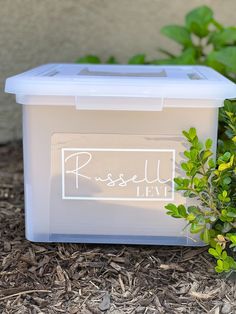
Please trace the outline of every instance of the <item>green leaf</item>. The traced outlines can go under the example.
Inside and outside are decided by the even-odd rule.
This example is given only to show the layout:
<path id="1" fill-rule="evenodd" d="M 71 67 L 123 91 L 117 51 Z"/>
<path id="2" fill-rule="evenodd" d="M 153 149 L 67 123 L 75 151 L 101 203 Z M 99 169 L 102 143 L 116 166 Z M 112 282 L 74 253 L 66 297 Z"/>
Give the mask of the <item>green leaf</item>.
<path id="1" fill-rule="evenodd" d="M 183 181 L 183 185 L 184 187 L 188 187 L 190 182 L 190 180 L 188 179 L 184 179 Z"/>
<path id="2" fill-rule="evenodd" d="M 188 221 L 193 222 L 191 221 L 195 220 L 196 216 L 192 213 L 189 213 L 186 218 Z"/>
<path id="3" fill-rule="evenodd" d="M 198 154 L 198 150 L 194 148 L 191 148 L 190 152 L 190 156 L 192 161 L 196 161 L 197 156 Z"/>
<path id="4" fill-rule="evenodd" d="M 209 150 L 205 150 L 203 153 L 202 157 L 202 161 L 205 162 L 207 161 L 209 157 L 213 155 L 213 153 Z"/>
<path id="5" fill-rule="evenodd" d="M 179 205 L 178 207 L 178 211 L 181 217 L 182 216 L 184 218 L 188 217 L 187 216 L 187 214 L 186 209 L 184 205 Z"/>
<path id="6" fill-rule="evenodd" d="M 76 63 L 81 63 L 96 64 L 100 64 L 101 62 L 100 58 L 94 55 L 89 55 L 82 57 L 76 60 Z"/>
<path id="7" fill-rule="evenodd" d="M 217 50 L 221 48 L 223 46 L 230 45 L 234 45 L 236 41 L 236 27 L 227 27 L 229 28 L 224 28 L 221 30 L 217 32 L 214 32 L 210 38 L 209 42 L 212 43 Z"/>
<path id="8" fill-rule="evenodd" d="M 228 222 L 224 222 L 222 230 L 222 233 L 227 233 L 228 232 L 232 229 L 232 225 Z"/>
<path id="9" fill-rule="evenodd" d="M 223 261 L 219 259 L 218 261 L 217 259 L 217 266 L 215 268 L 216 272 L 220 273 L 224 271 L 225 271 L 226 266 L 224 262 Z"/>
<path id="10" fill-rule="evenodd" d="M 145 64 L 145 54 L 139 54 L 137 55 L 136 55 L 129 59 L 128 64 L 134 64 L 132 65 L 136 64 L 138 65 L 139 64 Z"/>
<path id="11" fill-rule="evenodd" d="M 191 213 L 195 214 L 196 215 L 200 214 L 199 213 L 199 209 L 195 206 L 189 206 L 188 208 L 188 212 Z"/>
<path id="12" fill-rule="evenodd" d="M 218 266 L 222 269 L 223 269 L 223 261 L 222 260 L 218 260 L 217 263 Z"/>
<path id="13" fill-rule="evenodd" d="M 216 247 L 215 249 L 219 256 L 221 256 L 222 250 L 223 250 L 220 244 L 218 243 L 217 242 Z"/>
<path id="14" fill-rule="evenodd" d="M 196 35 L 201 38 L 207 36 L 209 32 L 208 27 L 211 22 L 213 18 L 213 12 L 209 7 L 205 6 L 201 6 L 189 12 L 186 16 L 186 25 L 188 29 Z"/>
<path id="15" fill-rule="evenodd" d="M 226 218 L 227 214 L 227 210 L 225 209 L 224 208 L 221 212 L 221 214 L 224 218 L 224 215 Z M 223 197 L 220 195 L 217 197 L 220 199 Z M 221 198 L 218 197 L 221 196 Z"/>
<path id="16" fill-rule="evenodd" d="M 218 254 L 216 250 L 213 248 L 209 248 L 208 250 L 209 254 L 216 258 L 217 259 L 221 257 L 221 254 Z"/>
<path id="17" fill-rule="evenodd" d="M 229 185 L 232 181 L 233 180 L 229 177 L 225 177 L 223 180 L 223 184 L 225 185 Z"/>
<path id="18" fill-rule="evenodd" d="M 210 168 L 215 168 L 215 162 L 212 158 L 208 160 L 208 164 Z"/>
<path id="19" fill-rule="evenodd" d="M 231 168 L 232 165 L 229 161 L 228 163 L 223 163 L 219 165 L 218 170 L 222 172 L 223 171 L 227 169 Z"/>
<path id="20" fill-rule="evenodd" d="M 228 205 L 227 209 L 226 213 L 227 211 L 227 216 L 232 217 L 236 217 L 236 207 L 233 207 L 229 206 Z M 232 235 L 234 234 L 229 234 Z"/>
<path id="21" fill-rule="evenodd" d="M 196 130 L 195 128 L 190 128 L 189 130 L 189 134 L 188 132 L 190 140 L 193 140 L 196 136 L 197 135 Z"/>
<path id="22" fill-rule="evenodd" d="M 218 273 L 222 273 L 224 271 L 223 267 L 221 267 L 217 265 L 215 268 L 215 271 Z"/>
<path id="23" fill-rule="evenodd" d="M 210 236 L 209 231 L 207 228 L 205 228 L 203 234 L 203 241 L 207 244 L 209 244 L 210 240 Z"/>
<path id="24" fill-rule="evenodd" d="M 226 260 L 228 256 L 226 251 L 223 251 L 221 255 L 221 259 L 224 260 Z"/>
<path id="25" fill-rule="evenodd" d="M 167 214 L 175 218 L 182 218 L 184 217 L 180 214 L 178 209 L 176 205 L 170 203 L 164 207 L 168 210 L 167 213 Z"/>
<path id="26" fill-rule="evenodd" d="M 171 211 L 175 211 L 177 208 L 177 206 L 171 203 L 170 203 L 166 205 L 165 208 Z"/>
<path id="27" fill-rule="evenodd" d="M 213 51 L 209 53 L 206 57 L 206 62 L 205 60 L 207 66 L 211 67 L 217 71 L 223 74 L 225 74 L 226 68 L 226 66 L 220 62 L 219 63 L 218 56 L 218 52 L 214 50 Z"/>
<path id="28" fill-rule="evenodd" d="M 188 171 L 189 169 L 188 164 L 184 162 L 180 164 L 182 165 L 181 166 L 184 171 Z"/>
<path id="29" fill-rule="evenodd" d="M 228 261 L 227 260 L 223 260 L 223 271 L 227 272 L 228 270 L 229 272 L 230 266 L 230 265 Z"/>
<path id="30" fill-rule="evenodd" d="M 183 180 L 185 180 L 179 177 L 175 177 L 177 178 L 174 178 L 174 183 L 175 181 L 176 185 L 181 186 L 183 185 Z"/>
<path id="31" fill-rule="evenodd" d="M 197 223 L 195 224 L 201 225 L 202 229 L 206 227 L 205 224 L 205 218 L 203 214 L 201 213 L 199 213 L 196 217 L 195 222 Z"/>
<path id="32" fill-rule="evenodd" d="M 191 64 L 193 65 L 197 63 L 196 52 L 196 51 L 194 48 L 190 47 L 186 49 L 185 49 L 180 56 L 174 58 L 164 59 L 154 60 L 150 63 L 155 64 L 167 64 L 182 65 Z"/>
<path id="33" fill-rule="evenodd" d="M 230 152 L 226 152 L 223 154 L 224 155 L 219 158 L 220 159 L 224 160 L 222 161 L 225 162 L 229 161 L 231 157 L 231 153 Z"/>
<path id="34" fill-rule="evenodd" d="M 224 67 L 225 67 L 227 71 L 229 71 L 236 72 L 236 47 L 226 47 L 214 53 L 214 57 L 216 61 Z"/>
<path id="35" fill-rule="evenodd" d="M 236 266 L 236 263 L 233 257 L 231 256 L 227 256 L 226 261 L 228 264 L 229 265 L 228 269 L 229 271 L 229 267 L 230 268 L 235 270 Z"/>
<path id="36" fill-rule="evenodd" d="M 191 39 L 190 33 L 188 29 L 182 26 L 176 25 L 170 25 L 166 26 L 161 29 L 161 33 L 166 36 L 172 39 L 185 47 L 188 47 L 193 45 Z"/>
<path id="37" fill-rule="evenodd" d="M 214 216 L 210 216 L 209 218 L 210 222 L 214 222 L 219 218 L 217 217 L 213 215 Z"/>
<path id="38" fill-rule="evenodd" d="M 187 131 L 183 130 L 182 133 L 189 141 L 190 137 L 189 139 L 189 133 Z"/>
<path id="39" fill-rule="evenodd" d="M 196 223 L 192 223 L 190 228 L 190 232 L 194 234 L 197 233 L 198 233 L 203 230 L 204 226 L 205 225 L 201 225 Z"/>
<path id="40" fill-rule="evenodd" d="M 227 235 L 227 236 L 232 243 L 236 244 L 236 234 L 234 233 L 230 233 L 228 234 Z"/>
<path id="41" fill-rule="evenodd" d="M 235 107 L 236 100 L 230 99 L 232 100 L 226 99 L 224 102 L 224 106 L 225 107 L 221 108 L 221 112 L 230 112 L 236 114 L 236 105 Z"/>
<path id="42" fill-rule="evenodd" d="M 211 149 L 213 141 L 211 140 L 213 139 L 207 139 L 205 143 L 205 146 L 207 150 Z"/>

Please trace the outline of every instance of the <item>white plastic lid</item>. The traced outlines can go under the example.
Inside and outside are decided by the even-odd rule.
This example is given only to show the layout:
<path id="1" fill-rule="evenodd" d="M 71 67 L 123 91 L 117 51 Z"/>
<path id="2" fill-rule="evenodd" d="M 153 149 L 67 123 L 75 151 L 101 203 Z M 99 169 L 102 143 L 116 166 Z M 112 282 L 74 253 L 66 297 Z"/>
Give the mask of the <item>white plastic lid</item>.
<path id="1" fill-rule="evenodd" d="M 104 65 L 82 64 L 47 64 L 7 79 L 5 89 L 6 93 L 12 93 L 18 95 L 53 96 L 104 97 L 132 97 L 136 98 L 143 97 L 147 98 L 174 99 L 219 99 L 232 98 L 236 97 L 236 84 L 227 79 L 213 69 L 203 66 L 164 66 L 142 65 Z"/>

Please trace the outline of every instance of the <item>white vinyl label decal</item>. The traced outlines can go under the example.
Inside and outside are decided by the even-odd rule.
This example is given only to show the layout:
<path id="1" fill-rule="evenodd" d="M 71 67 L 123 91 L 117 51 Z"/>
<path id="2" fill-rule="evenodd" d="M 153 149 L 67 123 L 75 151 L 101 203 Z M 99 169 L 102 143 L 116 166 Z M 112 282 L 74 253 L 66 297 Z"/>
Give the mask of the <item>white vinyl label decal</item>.
<path id="1" fill-rule="evenodd" d="M 61 148 L 62 184 L 62 199 L 75 200 L 91 200 L 144 201 L 164 201 L 173 200 L 174 196 L 175 158 L 175 149 L 154 149 L 118 148 L 70 148 Z"/>

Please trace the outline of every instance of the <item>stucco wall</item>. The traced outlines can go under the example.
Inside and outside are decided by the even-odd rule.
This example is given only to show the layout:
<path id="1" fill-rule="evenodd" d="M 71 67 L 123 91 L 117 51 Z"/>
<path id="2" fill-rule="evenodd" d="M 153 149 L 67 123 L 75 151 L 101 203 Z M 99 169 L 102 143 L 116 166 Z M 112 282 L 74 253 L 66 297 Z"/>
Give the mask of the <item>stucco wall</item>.
<path id="1" fill-rule="evenodd" d="M 161 46 L 166 47 L 174 51 L 179 47 L 159 34 L 160 27 L 170 23 L 182 23 L 185 13 L 196 6 L 204 4 L 210 5 L 214 9 L 216 17 L 226 24 L 231 25 L 236 25 L 236 0 L 208 0 L 204 1 L 198 0 L 76 0 L 0 0 L 0 82 L 1 86 L 0 99 L 0 142 L 11 140 L 21 136 L 21 118 L 20 105 L 16 105 L 13 96 L 2 93 L 5 78 L 43 63 L 54 62 L 72 62 L 78 57 L 88 53 L 100 55 L 105 59 L 111 55 L 115 55 L 121 62 L 125 62 L 131 55 L 144 52 L 150 57 L 158 56 L 157 48 Z"/>

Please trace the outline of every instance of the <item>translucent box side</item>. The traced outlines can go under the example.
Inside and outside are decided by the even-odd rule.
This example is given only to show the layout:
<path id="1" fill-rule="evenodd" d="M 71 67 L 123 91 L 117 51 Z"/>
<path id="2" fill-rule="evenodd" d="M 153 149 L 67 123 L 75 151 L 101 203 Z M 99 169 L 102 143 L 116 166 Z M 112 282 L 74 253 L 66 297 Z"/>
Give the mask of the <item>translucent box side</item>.
<path id="1" fill-rule="evenodd" d="M 209 108 L 199 109 L 195 108 L 175 109 L 167 108 L 160 112 L 143 112 L 79 111 L 72 107 L 56 106 L 23 106 L 24 161 L 25 181 L 26 236 L 31 241 L 72 242 L 117 243 L 187 245 L 202 245 L 198 238 L 193 239 L 189 236 L 187 231 L 183 233 L 184 222 L 168 217 L 164 208 L 165 202 L 153 204 L 148 207 L 146 203 L 130 216 L 125 217 L 125 208 L 119 209 L 119 204 L 111 205 L 106 203 L 106 208 L 111 207 L 110 216 L 110 224 L 120 223 L 115 233 L 111 231 L 111 226 L 100 228 L 99 233 L 99 219 L 103 219 L 107 213 L 101 203 L 75 201 L 80 210 L 76 212 L 73 206 L 65 201 L 59 209 L 52 205 L 53 196 L 56 192 L 59 200 L 61 196 L 61 190 L 54 192 L 52 182 L 53 178 L 52 173 L 53 164 L 52 151 L 52 138 L 55 134 L 99 134 L 167 136 L 179 138 L 182 134 L 182 130 L 192 127 L 196 127 L 200 138 L 204 140 L 209 137 L 213 139 L 215 150 L 216 146 L 218 113 L 217 108 Z M 135 224 L 139 225 L 144 216 L 147 227 L 146 231 L 143 225 L 143 232 L 135 230 Z M 190 202 L 184 199 L 179 193 L 175 193 L 174 203 Z M 121 225 L 120 215 L 130 223 L 130 231 L 127 235 L 128 224 Z M 180 148 L 176 147 L 179 157 L 183 153 L 184 147 Z M 153 219 L 157 221 L 157 232 L 154 231 Z M 152 229 L 148 230 L 148 225 L 152 225 Z M 57 215 L 64 215 L 59 220 Z M 60 141 L 63 145 L 63 135 Z M 73 221 L 79 222 L 72 225 Z"/>

